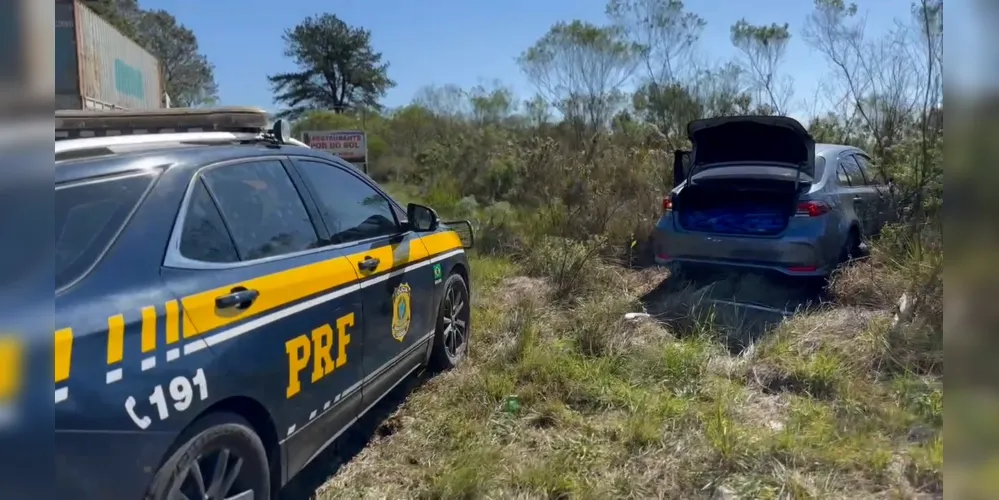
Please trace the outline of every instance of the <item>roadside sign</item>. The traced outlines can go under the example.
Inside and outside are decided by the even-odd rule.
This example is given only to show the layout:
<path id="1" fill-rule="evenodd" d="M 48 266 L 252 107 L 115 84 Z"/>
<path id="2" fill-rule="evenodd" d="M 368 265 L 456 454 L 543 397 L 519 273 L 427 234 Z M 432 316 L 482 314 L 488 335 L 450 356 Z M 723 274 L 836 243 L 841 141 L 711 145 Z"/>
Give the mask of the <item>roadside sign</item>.
<path id="1" fill-rule="evenodd" d="M 332 131 L 308 131 L 302 132 L 302 141 L 311 148 L 325 151 L 339 157 L 352 164 L 360 170 L 367 172 L 367 144 L 365 131 L 356 130 L 334 130 Z"/>

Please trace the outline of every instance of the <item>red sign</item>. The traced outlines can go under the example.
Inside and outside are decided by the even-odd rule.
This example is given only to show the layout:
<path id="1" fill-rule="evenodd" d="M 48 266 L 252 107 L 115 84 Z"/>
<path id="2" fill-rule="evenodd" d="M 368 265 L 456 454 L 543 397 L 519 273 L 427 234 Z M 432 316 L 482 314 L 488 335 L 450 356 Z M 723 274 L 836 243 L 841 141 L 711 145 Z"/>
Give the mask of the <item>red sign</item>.
<path id="1" fill-rule="evenodd" d="M 303 142 L 313 149 L 322 150 L 342 158 L 347 161 L 355 163 L 366 163 L 367 152 L 366 143 L 366 134 L 362 131 L 311 131 L 303 133 Z"/>

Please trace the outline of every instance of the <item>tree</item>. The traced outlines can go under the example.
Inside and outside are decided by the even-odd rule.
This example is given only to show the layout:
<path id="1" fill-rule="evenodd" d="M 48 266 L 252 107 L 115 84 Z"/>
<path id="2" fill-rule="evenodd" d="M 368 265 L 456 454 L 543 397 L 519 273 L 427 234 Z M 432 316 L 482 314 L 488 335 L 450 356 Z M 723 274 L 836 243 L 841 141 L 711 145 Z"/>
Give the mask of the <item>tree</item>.
<path id="1" fill-rule="evenodd" d="M 116 28 L 120 32 L 127 37 L 133 40 L 138 40 L 136 24 L 141 11 L 136 0 L 85 0 L 81 2 L 95 12 L 98 16 Z"/>
<path id="2" fill-rule="evenodd" d="M 688 122 L 702 116 L 704 110 L 702 101 L 693 92 L 689 87 L 678 82 L 661 84 L 650 81 L 635 91 L 632 99 L 634 108 L 644 119 L 658 130 L 668 142 L 668 147 L 675 150 L 685 139 L 681 137 L 684 133 L 685 127 Z"/>
<path id="3" fill-rule="evenodd" d="M 336 113 L 326 110 L 315 110 L 304 113 L 299 119 L 295 121 L 292 127 L 292 134 L 298 138 L 303 132 L 308 131 L 337 130 L 346 130 L 358 128 L 362 124 L 354 117 L 346 114 Z"/>
<path id="4" fill-rule="evenodd" d="M 825 115 L 813 117 L 810 121 L 807 128 L 817 142 L 839 144 L 848 144 L 858 146 L 863 146 L 862 142 L 856 133 L 856 128 L 849 122 L 840 115 L 828 111 Z"/>
<path id="5" fill-rule="evenodd" d="M 548 124 L 550 119 L 550 106 L 547 100 L 542 95 L 537 95 L 524 102 L 524 110 L 527 120 L 527 122 L 530 126 L 540 128 Z"/>
<path id="6" fill-rule="evenodd" d="M 728 63 L 717 68 L 702 70 L 691 85 L 703 106 L 703 115 L 707 117 L 722 116 L 738 114 L 749 114 L 753 103 L 752 98 L 745 90 L 741 82 L 744 70 L 734 63 Z"/>
<path id="7" fill-rule="evenodd" d="M 689 59 L 706 22 L 696 14 L 685 11 L 684 3 L 679 0 L 610 0 L 606 9 L 608 15 L 616 26 L 637 48 L 648 79 L 652 85 L 666 85 L 676 82 L 689 66 Z"/>
<path id="8" fill-rule="evenodd" d="M 608 124 L 620 100 L 619 88 L 630 76 L 635 68 L 636 48 L 621 37 L 620 30 L 614 27 L 600 27 L 577 20 L 570 23 L 558 22 L 539 40 L 519 57 L 518 62 L 527 77 L 552 106 L 558 109 L 580 135 L 585 127 L 594 130 Z"/>
<path id="9" fill-rule="evenodd" d="M 756 102 L 765 110 L 783 115 L 787 113 L 787 105 L 793 93 L 791 78 L 779 79 L 778 71 L 785 55 L 787 46 L 791 37 L 788 24 L 753 25 L 743 19 L 731 26 L 731 40 L 734 46 L 742 52 L 747 73 L 751 76 L 757 95 Z"/>
<path id="10" fill-rule="evenodd" d="M 499 81 L 493 81 L 489 87 L 481 84 L 476 86 L 467 94 L 471 107 L 472 120 L 476 123 L 482 125 L 498 125 L 515 112 L 518 104 L 512 89 L 504 86 Z"/>
<path id="11" fill-rule="evenodd" d="M 910 23 L 898 23 L 897 28 L 881 37 L 870 39 L 865 34 L 865 20 L 858 17 L 858 8 L 841 0 L 815 0 L 815 8 L 807 20 L 804 35 L 806 42 L 826 57 L 833 69 L 835 80 L 839 84 L 838 93 L 873 142 L 873 152 L 878 156 L 890 160 L 893 148 L 916 122 L 923 123 L 942 102 L 942 0 L 923 0 L 914 6 Z M 931 143 L 940 134 L 930 133 L 925 139 Z"/>
<path id="12" fill-rule="evenodd" d="M 382 62 L 382 54 L 371 47 L 371 31 L 362 28 L 350 26 L 334 14 L 323 14 L 317 17 L 309 16 L 294 28 L 285 31 L 283 38 L 286 45 L 285 55 L 293 60 L 300 71 L 267 76 L 275 95 L 275 100 L 287 106 L 279 115 L 283 117 L 295 118 L 312 109 L 328 109 L 338 113 L 362 106 L 377 110 L 383 109 L 378 100 L 396 83 L 387 77 L 388 63 Z"/>
<path id="13" fill-rule="evenodd" d="M 689 120 L 697 118 L 701 107 L 686 84 L 686 78 L 696 74 L 690 59 L 706 21 L 696 14 L 685 11 L 684 2 L 677 0 L 610 0 L 605 11 L 615 24 L 638 49 L 640 62 L 645 71 L 640 85 L 633 99 L 633 103 L 644 120 L 652 124 L 670 141 L 678 140 Z"/>
<path id="14" fill-rule="evenodd" d="M 470 113 L 469 105 L 465 90 L 454 84 L 436 85 L 432 84 L 418 88 L 413 99 L 413 103 L 425 108 L 438 117 L 455 119 L 463 117 Z"/>
<path id="15" fill-rule="evenodd" d="M 909 95 L 911 83 L 912 61 L 905 53 L 903 37 L 898 33 L 890 33 L 880 40 L 865 40 L 864 20 L 857 19 L 858 11 L 855 4 L 848 4 L 841 0 L 815 0 L 815 9 L 807 19 L 804 34 L 807 43 L 826 57 L 841 88 L 838 93 L 874 142 L 874 153 L 882 157 L 902 135 L 901 117 L 909 113 L 913 104 Z"/>
<path id="16" fill-rule="evenodd" d="M 907 221 L 908 240 L 920 244 L 925 220 L 937 211 L 942 195 L 942 122 L 938 119 L 942 103 L 942 67 L 943 13 L 941 0 L 922 0 L 913 5 L 908 22 L 898 21 L 894 29 L 884 35 L 871 38 L 865 32 L 865 22 L 854 3 L 848 4 L 842 0 L 815 0 L 815 8 L 806 23 L 804 38 L 815 49 L 824 55 L 831 65 L 842 98 L 871 148 L 882 175 L 895 179 L 894 202 L 897 220 Z"/>
<path id="17" fill-rule="evenodd" d="M 197 39 L 192 30 L 178 23 L 174 16 L 164 10 L 141 11 L 136 24 L 138 41 L 161 62 L 165 90 L 171 100 L 171 105 L 177 107 L 185 107 L 214 104 L 218 98 L 218 88 L 214 78 L 214 67 L 199 50 Z"/>

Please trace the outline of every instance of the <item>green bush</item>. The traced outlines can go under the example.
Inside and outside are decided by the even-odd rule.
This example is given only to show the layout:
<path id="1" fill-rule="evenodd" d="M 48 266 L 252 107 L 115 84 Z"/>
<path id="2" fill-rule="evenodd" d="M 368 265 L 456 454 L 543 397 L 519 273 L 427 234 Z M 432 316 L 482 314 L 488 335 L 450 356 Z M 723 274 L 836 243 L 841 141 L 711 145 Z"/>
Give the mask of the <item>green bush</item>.
<path id="1" fill-rule="evenodd" d="M 593 237 L 587 241 L 581 241 L 555 236 L 543 236 L 532 241 L 529 248 L 522 250 L 522 259 L 525 271 L 530 275 L 548 278 L 552 284 L 554 299 L 559 300 L 567 300 L 584 296 L 593 291 L 600 283 L 602 261 L 600 253 L 605 241 L 599 237 Z"/>

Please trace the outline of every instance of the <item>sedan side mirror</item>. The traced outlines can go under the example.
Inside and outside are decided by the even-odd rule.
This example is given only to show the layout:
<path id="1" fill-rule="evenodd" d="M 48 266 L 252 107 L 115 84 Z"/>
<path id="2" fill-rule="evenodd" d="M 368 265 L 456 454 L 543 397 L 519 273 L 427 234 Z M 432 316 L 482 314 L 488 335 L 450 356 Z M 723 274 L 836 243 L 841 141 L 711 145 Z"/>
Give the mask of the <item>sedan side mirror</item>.
<path id="1" fill-rule="evenodd" d="M 410 202 L 407 206 L 407 217 L 410 229 L 415 232 L 431 232 L 437 230 L 439 226 L 439 218 L 436 212 L 432 208 Z"/>

